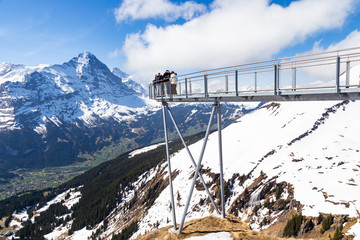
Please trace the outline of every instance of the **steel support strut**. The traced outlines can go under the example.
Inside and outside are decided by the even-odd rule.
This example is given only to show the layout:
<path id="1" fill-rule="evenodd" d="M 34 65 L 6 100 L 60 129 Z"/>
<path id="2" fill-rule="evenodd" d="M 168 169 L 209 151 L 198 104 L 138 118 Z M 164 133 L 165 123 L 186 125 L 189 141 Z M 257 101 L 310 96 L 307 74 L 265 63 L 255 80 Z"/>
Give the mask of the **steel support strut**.
<path id="1" fill-rule="evenodd" d="M 175 206 L 174 202 L 174 198 L 172 181 L 172 177 L 171 172 L 172 174 L 171 167 L 170 158 L 169 154 L 168 139 L 167 129 L 166 116 L 165 107 L 166 103 L 164 102 L 163 102 L 162 106 L 163 118 L 164 126 L 164 130 L 166 149 L 166 153 L 168 166 L 169 184 L 170 188 L 171 204 L 172 209 L 173 225 L 175 230 L 177 229 L 176 224 Z"/>
<path id="2" fill-rule="evenodd" d="M 341 64 L 340 59 L 340 57 L 337 57 L 336 62 L 336 92 L 339 93 L 340 91 L 340 62 Z"/>
<path id="3" fill-rule="evenodd" d="M 187 145 L 181 133 L 170 109 L 166 103 L 166 107 L 177 132 L 192 162 L 192 164 L 196 170 L 197 166 L 196 163 Z M 200 180 L 204 187 L 208 196 L 209 197 L 214 208 L 219 215 L 220 213 L 217 207 L 205 182 L 200 172 L 199 175 Z"/>
<path id="4" fill-rule="evenodd" d="M 207 130 L 205 136 L 204 141 L 200 155 L 195 172 L 193 180 L 185 207 L 180 226 L 179 230 L 179 234 L 180 234 L 183 228 L 188 209 L 191 199 L 193 191 L 200 168 L 204 153 L 209 135 L 215 112 L 215 110 L 216 108 L 214 104 L 212 111 L 207 128 Z"/>
<path id="5" fill-rule="evenodd" d="M 220 173 L 220 177 L 221 195 L 222 215 L 223 218 L 225 218 L 225 207 L 224 192 L 223 173 L 223 164 L 222 149 L 222 145 L 221 126 L 221 107 L 220 103 L 215 103 L 215 105 L 217 109 L 217 114 L 218 136 L 219 154 Z"/>

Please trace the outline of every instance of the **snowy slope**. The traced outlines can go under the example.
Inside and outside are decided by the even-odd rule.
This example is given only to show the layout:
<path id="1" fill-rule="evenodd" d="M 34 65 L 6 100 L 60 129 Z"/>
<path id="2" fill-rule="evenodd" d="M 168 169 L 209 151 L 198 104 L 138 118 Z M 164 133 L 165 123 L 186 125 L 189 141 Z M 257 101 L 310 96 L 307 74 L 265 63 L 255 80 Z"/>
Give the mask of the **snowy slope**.
<path id="1" fill-rule="evenodd" d="M 226 211 L 249 223 L 253 230 L 264 230 L 274 223 L 286 213 L 287 209 L 270 212 L 265 208 L 259 210 L 257 215 L 253 214 L 254 207 L 260 203 L 265 206 L 265 198 L 258 197 L 272 181 L 292 186 L 282 191 L 280 198 L 287 201 L 291 198 L 296 210 L 302 210 L 302 215 L 316 217 L 320 214 L 346 215 L 351 218 L 359 218 L 360 198 L 358 193 L 360 174 L 360 127 L 357 123 L 357 116 L 360 116 L 360 102 L 287 102 L 266 104 L 261 108 L 240 118 L 222 131 L 224 170 L 224 177 L 231 192 L 226 199 Z M 168 175 L 166 162 L 140 176 L 124 194 L 123 201 L 107 216 L 108 226 L 99 236 L 103 239 L 111 239 L 112 235 L 120 232 L 125 227 L 124 223 L 138 219 L 139 230 L 134 234 L 133 238 L 155 229 L 171 225 L 172 219 L 168 186 L 161 192 L 151 207 L 139 215 L 134 214 L 140 210 L 125 208 L 134 198 L 143 199 L 145 185 L 160 178 L 166 181 Z M 182 149 L 171 156 L 171 161 L 174 178 L 173 182 L 177 223 L 179 223 L 183 213 L 194 171 L 186 150 Z M 203 176 L 214 196 L 216 202 L 220 199 L 216 192 L 215 175 L 219 173 L 218 147 L 218 136 L 216 131 L 210 135 L 202 164 L 205 172 Z M 200 203 L 207 198 L 205 191 L 198 187 L 194 191 L 186 221 L 212 215 L 217 216 L 210 203 Z M 75 232 L 69 239 L 84 239 L 102 229 L 102 222 L 90 230 L 83 229 Z M 197 162 L 204 141 L 200 141 L 188 146 Z M 245 189 L 249 190 L 251 196 L 244 208 L 237 208 L 239 197 L 244 196 Z M 59 236 L 70 228 L 70 224 L 47 235 L 48 239 Z M 129 157 L 149 151 L 159 145 L 154 145 L 131 152 Z M 346 233 L 358 236 L 358 220 Z M 266 225 L 259 224 L 266 218 L 271 218 L 272 222 Z M 229 236 L 224 233 L 211 236 L 215 238 Z M 276 200 L 274 195 L 268 195 L 267 199 Z M 240 176 L 247 176 L 241 184 Z"/>
<path id="2" fill-rule="evenodd" d="M 245 187 L 250 185 L 262 172 L 266 174 L 268 179 L 277 178 L 277 182 L 284 181 L 293 185 L 294 189 L 294 198 L 304 204 L 303 214 L 307 216 L 317 216 L 321 213 L 346 214 L 350 217 L 359 217 L 360 195 L 356 193 L 359 189 L 360 165 L 360 126 L 357 122 L 357 116 L 360 116 L 360 102 L 352 102 L 335 107 L 338 102 L 285 102 L 285 103 L 269 105 L 243 117 L 237 122 L 223 130 L 223 143 L 224 177 L 226 182 L 235 174 L 250 174 L 251 178 L 246 181 L 243 187 L 239 186 L 234 189 L 235 195 L 227 200 L 226 205 L 228 209 L 237 197 L 244 191 Z M 190 177 L 194 170 L 185 149 L 172 156 L 171 162 L 173 171 L 180 171 L 179 175 L 174 180 L 174 194 L 181 194 L 181 199 L 176 201 L 176 218 L 180 221 L 191 182 Z M 170 199 L 168 186 L 161 194 L 141 221 L 138 235 L 150 230 L 155 222 L 160 222 L 160 228 L 169 225 L 166 219 L 173 219 L 169 210 Z M 210 135 L 202 164 L 204 169 L 209 168 L 215 173 L 219 173 L 217 132 Z M 207 197 L 204 191 L 195 191 L 189 209 L 198 209 L 188 213 L 186 220 L 199 218 L 210 215 L 209 206 L 204 208 L 198 205 L 200 199 Z M 317 129 L 290 145 L 289 143 L 312 128 L 328 109 L 332 109 Z M 201 141 L 190 146 L 190 150 L 195 158 L 199 156 L 202 144 Z M 267 154 L 275 150 L 273 154 L 263 159 Z M 243 221 L 248 217 L 245 214 Z M 205 181 L 209 180 L 204 175 Z"/>
<path id="3" fill-rule="evenodd" d="M 130 88 L 134 90 L 138 93 L 142 95 L 146 94 L 146 91 L 143 86 L 134 79 L 134 77 L 126 73 L 125 73 L 118 68 L 116 67 L 115 67 L 111 69 L 111 72 L 118 77 L 122 79 L 122 82 L 128 86 Z"/>

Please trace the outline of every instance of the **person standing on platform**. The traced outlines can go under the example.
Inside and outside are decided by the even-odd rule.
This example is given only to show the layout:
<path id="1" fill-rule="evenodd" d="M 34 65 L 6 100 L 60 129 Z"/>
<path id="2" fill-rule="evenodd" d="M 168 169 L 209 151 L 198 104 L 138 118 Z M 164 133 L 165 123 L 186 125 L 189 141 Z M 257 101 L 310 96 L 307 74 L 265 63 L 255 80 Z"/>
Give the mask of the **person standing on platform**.
<path id="1" fill-rule="evenodd" d="M 177 93 L 176 86 L 177 88 L 177 75 L 173 70 L 170 75 L 171 90 L 171 94 L 176 95 Z"/>
<path id="2" fill-rule="evenodd" d="M 167 96 L 168 94 L 169 96 L 171 91 L 170 80 L 170 72 L 171 71 L 167 70 L 166 71 L 163 75 L 163 82 L 165 86 Z"/>
<path id="3" fill-rule="evenodd" d="M 162 76 L 159 72 L 156 76 L 155 74 L 154 84 L 156 88 L 156 94 L 157 96 L 161 96 L 163 93 L 162 89 L 163 87 L 161 86 L 162 82 Z"/>

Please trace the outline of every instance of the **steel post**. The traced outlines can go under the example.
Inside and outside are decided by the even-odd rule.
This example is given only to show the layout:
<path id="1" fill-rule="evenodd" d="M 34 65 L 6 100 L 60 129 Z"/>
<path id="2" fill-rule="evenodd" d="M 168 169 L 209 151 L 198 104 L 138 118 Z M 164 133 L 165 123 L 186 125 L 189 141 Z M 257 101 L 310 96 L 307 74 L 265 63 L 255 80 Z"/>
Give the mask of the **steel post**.
<path id="1" fill-rule="evenodd" d="M 185 78 L 185 95 L 187 99 L 188 97 L 188 91 L 187 82 L 187 78 Z"/>
<path id="2" fill-rule="evenodd" d="M 172 98 L 172 86 L 170 80 L 167 84 L 167 86 L 169 90 L 169 97 Z"/>
<path id="3" fill-rule="evenodd" d="M 225 218 L 225 201 L 224 196 L 223 171 L 223 165 L 222 146 L 221 125 L 221 107 L 220 103 L 216 103 L 217 111 L 217 119 L 218 135 L 219 153 L 220 174 L 220 178 L 221 194 L 221 199 L 222 213 L 222 217 Z"/>
<path id="4" fill-rule="evenodd" d="M 191 78 L 189 78 L 189 90 L 190 96 L 192 93 L 192 87 Z"/>
<path id="5" fill-rule="evenodd" d="M 347 61 L 346 64 L 346 88 L 349 88 L 350 82 L 350 61 Z"/>
<path id="6" fill-rule="evenodd" d="M 161 83 L 161 93 L 162 101 L 164 99 L 166 91 L 165 87 L 165 83 Z"/>
<path id="7" fill-rule="evenodd" d="M 336 60 L 336 92 L 339 93 L 340 91 L 340 57 L 337 57 Z"/>
<path id="8" fill-rule="evenodd" d="M 181 133 L 170 109 L 167 104 L 166 106 L 167 110 L 178 134 L 184 146 L 187 151 L 190 158 L 195 169 L 196 168 L 197 168 L 196 162 L 195 161 L 184 139 Z M 205 182 L 203 178 L 202 177 L 201 173 L 199 173 L 199 177 L 206 191 L 206 192 L 212 203 L 214 208 L 219 215 L 220 213 L 217 207 Z"/>
<path id="9" fill-rule="evenodd" d="M 239 71 L 235 70 L 235 92 L 237 97 L 239 95 L 238 90 L 238 72 Z"/>
<path id="10" fill-rule="evenodd" d="M 193 180 L 189 193 L 187 201 L 182 218 L 182 219 L 179 230 L 179 234 L 181 233 L 185 220 L 190 203 L 193 191 L 196 181 L 200 168 L 207 142 L 214 116 L 215 112 L 215 106 L 213 106 L 212 112 L 210 117 L 205 136 L 204 141 L 200 155 L 195 172 Z"/>
<path id="11" fill-rule="evenodd" d="M 278 62 L 277 67 L 277 75 L 276 73 L 277 79 L 277 95 L 281 94 L 280 93 L 280 65 Z"/>
<path id="12" fill-rule="evenodd" d="M 278 88 L 277 83 L 278 85 L 277 71 L 278 67 L 276 63 L 274 66 L 274 95 L 277 95 L 278 91 L 277 92 Z"/>
<path id="13" fill-rule="evenodd" d="M 254 75 L 254 87 L 256 93 L 257 91 L 257 72 L 255 72 Z"/>
<path id="14" fill-rule="evenodd" d="M 206 73 L 204 76 L 204 96 L 205 98 L 208 97 L 208 81 Z"/>
<path id="15" fill-rule="evenodd" d="M 294 68 L 296 67 L 292 68 L 292 90 L 295 91 L 296 91 L 296 68 Z"/>
<path id="16" fill-rule="evenodd" d="M 172 209 L 173 225 L 175 230 L 177 229 L 176 226 L 176 220 L 175 209 L 174 198 L 172 181 L 172 177 L 171 172 L 172 174 L 171 167 L 169 151 L 168 143 L 167 128 L 166 117 L 165 106 L 168 105 L 164 102 L 163 101 L 162 110 L 163 114 L 164 130 L 165 139 L 166 147 L 166 152 L 168 167 L 169 183 L 170 189 L 171 203 Z"/>
<path id="17" fill-rule="evenodd" d="M 225 91 L 227 94 L 228 90 L 228 75 L 225 75 Z"/>

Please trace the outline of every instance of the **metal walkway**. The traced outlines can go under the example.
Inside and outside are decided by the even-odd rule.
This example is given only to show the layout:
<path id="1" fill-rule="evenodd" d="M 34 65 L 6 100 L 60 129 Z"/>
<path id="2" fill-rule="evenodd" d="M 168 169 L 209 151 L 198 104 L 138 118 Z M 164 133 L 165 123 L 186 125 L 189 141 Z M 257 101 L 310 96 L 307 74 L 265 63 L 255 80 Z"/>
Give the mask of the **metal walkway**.
<path id="1" fill-rule="evenodd" d="M 213 101 L 226 102 L 265 101 L 296 101 L 360 99 L 360 80 L 359 75 L 352 74 L 352 70 L 356 65 L 360 64 L 360 48 L 352 48 L 343 50 L 283 58 L 228 67 L 208 70 L 190 73 L 178 76 L 176 88 L 176 93 L 172 93 L 170 85 L 164 84 L 157 85 L 149 84 L 149 97 L 158 101 L 175 102 L 215 102 Z"/>
<path id="2" fill-rule="evenodd" d="M 360 100 L 360 48 L 354 48 L 336 51 L 305 55 L 246 64 L 191 73 L 178 76 L 175 93 L 169 83 L 149 85 L 149 97 L 162 103 L 165 138 L 169 177 L 170 195 L 171 199 L 173 223 L 174 229 L 177 230 L 175 210 L 171 164 L 168 145 L 167 122 L 167 111 L 195 169 L 194 176 L 178 231 L 179 235 L 183 228 L 197 178 L 199 177 L 216 212 L 220 213 L 205 182 L 200 173 L 200 168 L 215 115 L 217 112 L 217 121 L 221 194 L 221 203 L 222 217 L 225 218 L 225 212 L 222 147 L 221 126 L 221 102 L 271 101 L 308 101 L 331 100 Z M 214 103 L 199 158 L 197 164 L 184 140 L 169 106 L 168 102 L 210 102 Z"/>

